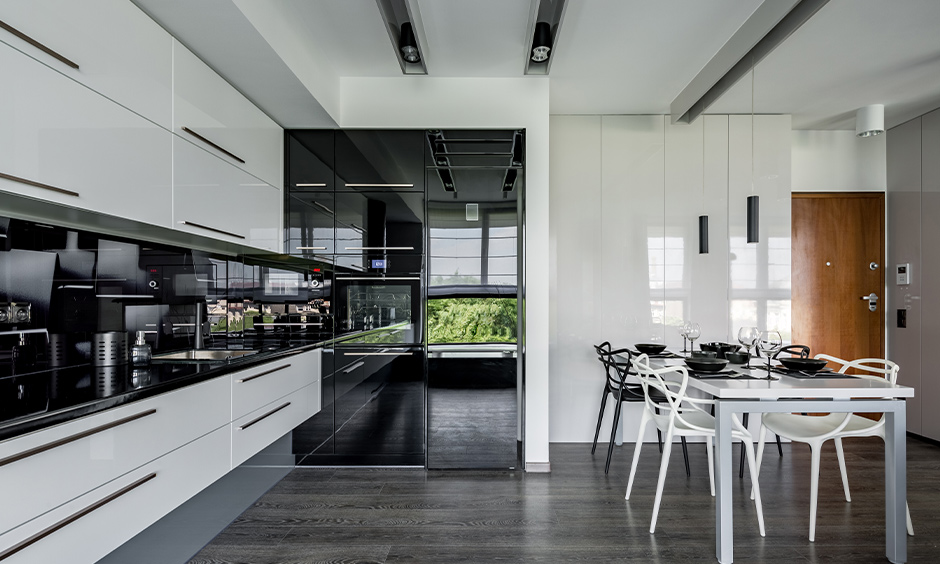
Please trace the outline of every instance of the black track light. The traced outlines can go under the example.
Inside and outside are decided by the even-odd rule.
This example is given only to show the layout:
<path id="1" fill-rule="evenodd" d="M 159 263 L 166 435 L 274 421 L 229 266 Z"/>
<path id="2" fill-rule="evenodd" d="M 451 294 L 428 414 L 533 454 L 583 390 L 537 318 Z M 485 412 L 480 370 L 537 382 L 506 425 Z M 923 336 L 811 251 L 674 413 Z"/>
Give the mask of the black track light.
<path id="1" fill-rule="evenodd" d="M 551 47 L 551 27 L 549 23 L 545 22 L 537 22 L 535 27 L 534 38 L 532 48 L 531 60 L 535 62 L 544 62 L 548 60 Z"/>
<path id="2" fill-rule="evenodd" d="M 418 49 L 412 25 L 410 22 L 406 22 L 401 25 L 401 29 L 399 43 L 399 48 L 402 54 L 402 58 L 409 63 L 418 63 L 421 59 Z"/>

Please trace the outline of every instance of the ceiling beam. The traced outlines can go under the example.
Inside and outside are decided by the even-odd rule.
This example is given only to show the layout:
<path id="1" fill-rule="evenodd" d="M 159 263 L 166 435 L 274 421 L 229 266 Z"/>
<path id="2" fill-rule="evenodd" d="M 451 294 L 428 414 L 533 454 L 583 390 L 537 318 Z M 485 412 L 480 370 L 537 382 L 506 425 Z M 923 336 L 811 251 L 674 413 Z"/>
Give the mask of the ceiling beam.
<path id="1" fill-rule="evenodd" d="M 825 5 L 830 0 L 765 0 L 683 90 L 670 105 L 671 123 L 691 123 L 758 63 Z"/>

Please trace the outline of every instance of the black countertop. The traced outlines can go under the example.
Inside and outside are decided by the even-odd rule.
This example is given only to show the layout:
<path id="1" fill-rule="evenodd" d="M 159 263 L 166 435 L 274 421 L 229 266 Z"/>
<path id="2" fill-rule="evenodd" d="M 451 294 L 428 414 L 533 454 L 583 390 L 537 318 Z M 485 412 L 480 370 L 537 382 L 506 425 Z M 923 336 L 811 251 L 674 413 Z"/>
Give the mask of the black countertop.
<path id="1" fill-rule="evenodd" d="M 226 361 L 155 361 L 147 367 L 137 368 L 129 364 L 105 367 L 84 364 L 62 368 L 50 368 L 40 363 L 25 369 L 16 369 L 10 362 L 0 363 L 0 441 L 177 389 L 329 344 L 333 340 L 323 341 L 293 339 L 275 342 L 260 340 L 242 344 L 242 348 L 258 349 L 262 352 Z"/>

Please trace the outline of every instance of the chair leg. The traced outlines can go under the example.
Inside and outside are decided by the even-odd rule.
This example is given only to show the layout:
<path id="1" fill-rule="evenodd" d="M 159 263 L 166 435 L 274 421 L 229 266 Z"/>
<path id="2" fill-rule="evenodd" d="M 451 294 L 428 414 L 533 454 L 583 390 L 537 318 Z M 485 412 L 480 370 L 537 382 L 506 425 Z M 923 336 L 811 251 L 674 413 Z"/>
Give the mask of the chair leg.
<path id="1" fill-rule="evenodd" d="M 758 516 L 758 521 L 760 534 L 763 538 L 765 535 L 765 528 L 762 510 L 762 506 L 759 489 L 758 476 L 756 461 L 753 446 L 749 441 L 743 440 L 742 446 L 747 455 L 752 485 L 752 491 Z"/>
<path id="2" fill-rule="evenodd" d="M 641 448 L 643 443 L 643 437 L 647 423 L 650 421 L 648 409 L 644 409 L 639 426 L 638 431 L 631 468 L 629 476 L 625 499 L 629 500 L 630 495 L 632 488 Z"/>
<path id="3" fill-rule="evenodd" d="M 762 422 L 758 434 L 758 445 L 756 457 L 756 466 L 755 473 L 758 477 L 761 467 L 763 454 L 765 443 L 766 429 Z M 751 499 L 755 499 L 756 495 L 754 484 L 752 482 Z"/>
<path id="4" fill-rule="evenodd" d="M 663 452 L 663 438 L 661 430 L 658 427 L 656 433 L 657 431 L 658 446 L 660 454 L 664 453 Z M 660 414 L 660 411 L 659 407 L 656 407 L 656 415 Z"/>
<path id="5" fill-rule="evenodd" d="M 907 534 L 910 536 L 914 536 L 914 532 L 912 522 L 910 515 L 909 505 L 906 501 L 906 516 Z"/>
<path id="6" fill-rule="evenodd" d="M 688 454 L 687 444 L 685 436 L 681 436 L 680 439 L 683 452 L 685 466 L 687 477 L 691 476 L 689 461 Z"/>
<path id="7" fill-rule="evenodd" d="M 775 435 L 776 439 L 776 442 L 779 456 L 782 457 L 783 455 L 781 440 L 779 435 Z"/>
<path id="8" fill-rule="evenodd" d="M 711 437 L 706 437 L 706 448 L 708 468 L 709 473 L 710 491 L 711 496 L 715 497 L 714 463 L 713 442 Z"/>
<path id="9" fill-rule="evenodd" d="M 744 474 L 745 456 L 745 450 L 743 447 L 743 440 L 740 454 L 739 463 L 739 478 L 743 478 Z M 748 426 L 749 413 L 742 413 L 742 424 L 745 430 Z"/>
<path id="10" fill-rule="evenodd" d="M 817 507 L 818 495 L 819 473 L 820 461 L 820 450 L 821 445 L 810 443 L 811 453 L 811 488 L 810 511 L 809 538 L 810 542 L 814 542 L 815 538 L 815 531 Z"/>
<path id="11" fill-rule="evenodd" d="M 846 501 L 851 502 L 850 490 L 849 487 L 842 442 L 840 438 L 836 437 L 834 441 L 837 454 Z"/>
<path id="12" fill-rule="evenodd" d="M 671 448 L 666 448 L 663 452 L 657 488 L 654 501 L 654 505 L 650 529 L 650 533 L 654 533 L 656 525 L 665 479 L 671 452 Z M 673 430 L 671 426 L 666 434 L 666 443 L 671 444 L 672 440 Z"/>
<path id="13" fill-rule="evenodd" d="M 592 449 L 592 456 L 595 452 L 601 427 L 606 404 L 608 397 L 608 391 L 605 385 L 603 393 L 597 422 L 595 435 L 593 444 Z"/>
<path id="14" fill-rule="evenodd" d="M 622 402 L 617 400 L 616 404 L 612 426 L 605 469 L 605 474 L 609 473 L 609 469 L 615 444 L 617 428 L 622 408 Z"/>

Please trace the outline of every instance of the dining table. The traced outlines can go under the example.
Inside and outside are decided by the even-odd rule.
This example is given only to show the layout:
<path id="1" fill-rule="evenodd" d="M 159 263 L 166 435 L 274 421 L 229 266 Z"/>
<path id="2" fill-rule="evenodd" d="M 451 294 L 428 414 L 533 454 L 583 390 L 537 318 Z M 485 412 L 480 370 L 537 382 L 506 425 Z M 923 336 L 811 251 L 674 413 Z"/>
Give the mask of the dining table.
<path id="1" fill-rule="evenodd" d="M 714 465 L 716 504 L 716 557 L 721 564 L 733 563 L 733 527 L 732 480 L 735 473 L 732 460 L 732 417 L 747 413 L 788 412 L 816 413 L 830 412 L 885 413 L 885 542 L 887 559 L 894 564 L 907 562 L 906 509 L 906 398 L 913 397 L 915 390 L 910 387 L 892 384 L 886 380 L 875 380 L 827 373 L 793 376 L 770 370 L 766 365 L 747 369 L 738 365 L 729 365 L 735 374 L 697 375 L 688 377 L 688 387 L 714 398 L 716 438 Z M 675 355 L 667 355 L 672 358 L 650 358 L 650 364 L 658 367 L 684 365 L 684 359 Z"/>

